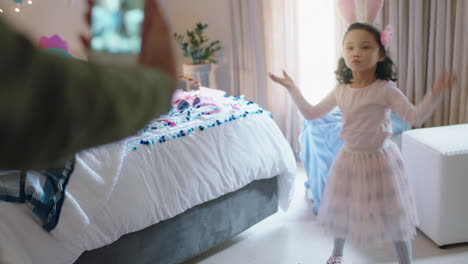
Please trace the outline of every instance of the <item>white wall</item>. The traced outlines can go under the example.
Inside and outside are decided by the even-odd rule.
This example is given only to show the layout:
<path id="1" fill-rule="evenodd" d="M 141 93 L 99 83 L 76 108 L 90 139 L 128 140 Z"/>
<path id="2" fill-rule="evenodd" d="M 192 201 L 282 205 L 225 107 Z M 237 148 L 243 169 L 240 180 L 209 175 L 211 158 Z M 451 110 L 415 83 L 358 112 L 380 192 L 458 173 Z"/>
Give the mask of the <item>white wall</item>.
<path id="1" fill-rule="evenodd" d="M 84 21 L 83 14 L 85 0 L 77 0 L 73 1 L 65 0 L 33 0 L 33 5 L 23 4 L 22 10 L 18 13 L 14 12 L 10 9 L 4 11 L 1 16 L 6 18 L 8 22 L 26 34 L 33 43 L 37 44 L 41 36 L 49 36 L 58 34 L 68 42 L 72 54 L 77 57 L 81 58 L 85 57 L 80 43 L 78 37 L 81 32 L 88 32 Z M 11 0 L 1 0 L 4 6 L 6 2 L 14 2 Z"/>
<path id="2" fill-rule="evenodd" d="M 0 16 L 5 17 L 13 25 L 26 34 L 33 43 L 37 44 L 41 36 L 50 36 L 54 34 L 58 34 L 68 42 L 72 55 L 81 58 L 85 57 L 78 37 L 80 33 L 89 32 L 83 20 L 83 14 L 85 6 L 85 0 L 33 0 L 33 5 L 23 4 L 22 12 L 18 13 L 6 10 Z M 214 67 L 211 86 L 220 89 L 230 91 L 229 62 L 229 55 L 231 51 L 232 40 L 230 29 L 230 17 L 228 0 L 159 0 L 169 17 L 169 23 L 173 32 L 183 33 L 188 29 L 194 27 L 197 22 L 207 23 L 209 25 L 206 31 L 207 37 L 211 40 L 220 40 L 222 47 L 217 58 L 218 62 Z M 182 73 L 182 64 L 184 60 L 181 54 L 181 50 L 174 41 L 174 51 L 178 65 L 179 72 Z M 13 0 L 0 0 L 1 4 Z"/>

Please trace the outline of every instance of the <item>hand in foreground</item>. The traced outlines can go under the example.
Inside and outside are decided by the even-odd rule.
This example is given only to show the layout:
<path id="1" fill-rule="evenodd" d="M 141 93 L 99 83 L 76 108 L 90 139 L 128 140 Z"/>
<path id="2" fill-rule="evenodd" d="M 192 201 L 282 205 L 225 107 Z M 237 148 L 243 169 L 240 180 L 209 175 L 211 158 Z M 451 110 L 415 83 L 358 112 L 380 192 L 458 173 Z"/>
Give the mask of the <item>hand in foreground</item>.
<path id="1" fill-rule="evenodd" d="M 173 77 L 176 78 L 176 72 L 174 59 L 172 49 L 171 37 L 168 25 L 164 19 L 159 6 L 156 0 L 146 0 L 145 4 L 144 21 L 142 27 L 142 45 L 139 60 L 140 64 L 149 67 L 165 71 Z"/>
<path id="2" fill-rule="evenodd" d="M 142 42 L 141 51 L 139 57 L 139 62 L 141 65 L 163 71 L 169 74 L 174 78 L 176 78 L 176 72 L 174 59 L 172 51 L 171 39 L 170 35 L 169 28 L 161 13 L 161 10 L 156 0 L 145 0 L 144 19 L 142 27 Z M 87 4 L 85 14 L 85 22 L 89 28 L 91 25 L 91 17 L 94 0 L 87 0 Z M 90 39 L 88 36 L 81 34 L 80 37 L 82 44 L 87 53 L 90 47 Z"/>
<path id="3" fill-rule="evenodd" d="M 86 9 L 84 17 L 84 19 L 88 28 L 89 29 L 91 25 L 91 12 L 94 1 L 92 0 L 87 0 L 86 3 Z M 90 46 L 90 37 L 84 34 L 80 34 L 79 38 L 80 38 L 81 43 L 86 53 L 88 53 Z"/>

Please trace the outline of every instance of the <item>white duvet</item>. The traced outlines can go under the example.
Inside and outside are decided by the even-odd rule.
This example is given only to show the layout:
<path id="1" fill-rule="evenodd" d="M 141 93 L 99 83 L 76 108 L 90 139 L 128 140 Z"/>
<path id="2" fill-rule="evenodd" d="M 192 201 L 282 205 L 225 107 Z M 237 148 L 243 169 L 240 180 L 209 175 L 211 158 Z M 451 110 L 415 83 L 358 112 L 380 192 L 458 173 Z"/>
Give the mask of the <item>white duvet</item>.
<path id="1" fill-rule="evenodd" d="M 254 180 L 268 178 L 279 175 L 279 203 L 282 210 L 287 210 L 292 196 L 292 189 L 296 168 L 296 163 L 292 150 L 273 120 L 265 114 L 250 116 L 161 144 L 139 146 L 137 150 L 126 151 L 124 141 L 81 152 L 77 156 L 77 162 L 67 188 L 67 193 L 58 225 L 50 234 L 44 231 L 28 209 L 24 205 L 0 202 L 0 263 L 41 264 L 58 264 L 73 263 L 86 250 L 91 250 L 112 243 L 124 234 L 137 231 L 179 214 L 192 207 L 241 188 Z"/>

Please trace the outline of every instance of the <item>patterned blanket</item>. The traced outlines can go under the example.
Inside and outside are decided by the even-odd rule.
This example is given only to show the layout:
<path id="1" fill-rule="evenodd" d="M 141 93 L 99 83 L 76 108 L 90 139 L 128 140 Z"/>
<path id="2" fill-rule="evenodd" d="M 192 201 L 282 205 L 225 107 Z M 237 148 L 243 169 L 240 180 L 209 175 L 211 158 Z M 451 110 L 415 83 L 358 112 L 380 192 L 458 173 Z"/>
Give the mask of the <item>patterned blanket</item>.
<path id="1" fill-rule="evenodd" d="M 191 135 L 192 133 L 201 132 L 231 122 L 254 115 L 267 115 L 272 117 L 271 113 L 265 110 L 259 105 L 251 101 L 244 100 L 244 96 L 227 96 L 224 92 L 207 88 L 202 88 L 198 91 L 182 92 L 174 97 L 171 110 L 167 113 L 152 121 L 142 130 L 137 135 L 128 138 L 126 149 L 127 151 L 136 150 L 142 146 L 150 146 L 156 144 L 160 144 L 180 138 Z"/>
<path id="2" fill-rule="evenodd" d="M 242 96 L 226 96 L 224 92 L 207 88 L 203 88 L 198 91 L 185 92 L 179 91 L 173 102 L 169 112 L 152 121 L 138 133 L 124 140 L 126 152 L 137 150 L 140 147 L 148 147 L 155 144 L 163 144 L 168 141 L 176 140 L 194 133 L 203 131 L 254 115 L 267 115 L 271 117 L 271 113 L 265 110 L 260 106 L 250 101 L 245 101 Z M 75 158 L 63 160 L 47 168 L 27 171 L 14 170 L 8 171 L 0 171 L 0 201 L 23 203 L 30 207 L 35 216 L 41 220 L 44 229 L 49 232 L 56 227 L 65 196 L 65 189 L 69 178 L 74 169 Z"/>
<path id="3" fill-rule="evenodd" d="M 25 204 L 31 209 L 33 213 L 42 223 L 43 229 L 49 232 L 57 225 L 60 215 L 61 209 L 65 196 L 65 190 L 69 177 L 73 171 L 75 160 L 71 158 L 59 161 L 46 168 L 31 170 L 14 170 L 0 171 L 0 201 L 12 202 Z"/>

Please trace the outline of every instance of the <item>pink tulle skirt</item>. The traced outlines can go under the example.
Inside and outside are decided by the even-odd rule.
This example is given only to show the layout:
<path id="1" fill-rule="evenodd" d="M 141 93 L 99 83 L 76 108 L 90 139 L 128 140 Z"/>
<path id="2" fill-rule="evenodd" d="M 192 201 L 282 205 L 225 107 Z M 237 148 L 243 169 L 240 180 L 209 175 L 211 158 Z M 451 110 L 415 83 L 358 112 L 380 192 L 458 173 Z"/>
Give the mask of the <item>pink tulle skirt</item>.
<path id="1" fill-rule="evenodd" d="M 328 233 L 336 237 L 344 238 L 363 246 L 381 246 L 383 242 L 391 241 L 410 240 L 415 236 L 418 219 L 412 191 L 405 174 L 400 151 L 394 142 L 387 141 L 381 149 L 370 151 L 358 151 L 341 148 L 331 168 L 318 216 L 318 220 Z"/>

